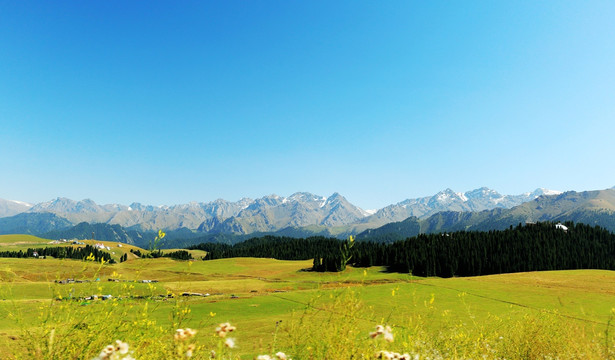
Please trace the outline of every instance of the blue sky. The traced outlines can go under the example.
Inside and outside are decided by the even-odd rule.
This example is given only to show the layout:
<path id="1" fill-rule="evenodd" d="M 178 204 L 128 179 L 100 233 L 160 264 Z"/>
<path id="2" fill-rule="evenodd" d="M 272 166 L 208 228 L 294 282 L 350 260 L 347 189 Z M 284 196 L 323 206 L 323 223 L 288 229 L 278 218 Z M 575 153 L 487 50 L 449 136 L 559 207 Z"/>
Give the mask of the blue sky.
<path id="1" fill-rule="evenodd" d="M 0 198 L 39 202 L 61 196 L 76 199 L 90 198 L 99 203 L 173 204 L 222 198 L 229 200 L 306 191 L 326 196 L 338 191 L 358 206 L 369 209 L 451 188 L 460 192 L 486 186 L 511 195 L 543 187 L 561 190 L 605 189 L 615 184 L 615 2 L 566 1 L 462 2 L 429 1 L 219 1 L 194 2 L 120 1 L 2 1 L 0 11 Z"/>

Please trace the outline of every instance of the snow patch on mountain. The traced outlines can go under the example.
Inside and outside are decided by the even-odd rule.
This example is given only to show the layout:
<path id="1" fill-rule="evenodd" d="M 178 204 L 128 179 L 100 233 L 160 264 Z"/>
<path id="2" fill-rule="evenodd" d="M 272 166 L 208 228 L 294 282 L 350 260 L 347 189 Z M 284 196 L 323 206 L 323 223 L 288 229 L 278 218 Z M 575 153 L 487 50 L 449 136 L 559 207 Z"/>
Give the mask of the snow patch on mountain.
<path id="1" fill-rule="evenodd" d="M 76 201 L 65 198 L 59 198 L 46 202 L 33 205 L 20 201 L 4 201 L 12 206 L 3 208 L 0 200 L 0 216 L 10 216 L 22 212 L 51 212 L 75 224 L 80 222 L 118 224 L 127 227 L 134 226 L 143 230 L 167 229 L 172 230 L 182 227 L 201 232 L 216 232 L 220 233 L 237 232 L 243 233 L 275 231 L 288 227 L 301 227 L 315 225 L 330 227 L 363 224 L 383 224 L 406 219 L 411 216 L 425 218 L 442 211 L 466 212 L 488 210 L 495 208 L 510 208 L 532 200 L 539 196 L 558 195 L 562 192 L 541 188 L 519 195 L 502 195 L 491 189 L 484 187 L 466 192 L 456 192 L 450 189 L 445 189 L 432 196 L 410 199 L 379 209 L 364 210 L 352 204 L 337 192 L 327 197 L 304 192 L 298 192 L 286 197 L 273 194 L 256 199 L 244 198 L 235 202 L 219 199 L 207 203 L 197 202 L 168 206 L 164 205 L 156 206 L 133 203 L 129 206 L 115 204 L 99 205 L 88 199 Z"/>
<path id="2" fill-rule="evenodd" d="M 562 191 L 555 190 L 551 190 L 543 188 L 541 188 L 537 189 L 543 192 L 543 195 L 551 196 L 554 195 L 559 195 L 563 193 Z"/>
<path id="3" fill-rule="evenodd" d="M 7 200 L 9 201 L 19 205 L 27 207 L 31 207 L 35 205 L 26 202 L 15 200 Z"/>

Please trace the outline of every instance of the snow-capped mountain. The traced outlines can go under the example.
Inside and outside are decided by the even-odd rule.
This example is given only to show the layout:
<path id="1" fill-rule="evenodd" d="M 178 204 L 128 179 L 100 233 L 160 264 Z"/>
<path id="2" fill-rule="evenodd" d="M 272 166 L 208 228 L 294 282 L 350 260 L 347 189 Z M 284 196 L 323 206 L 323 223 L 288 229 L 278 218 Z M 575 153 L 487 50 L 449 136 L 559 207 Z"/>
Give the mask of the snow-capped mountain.
<path id="1" fill-rule="evenodd" d="M 372 228 L 356 235 L 357 239 L 366 238 L 373 240 L 393 241 L 400 240 L 422 233 L 450 232 L 464 230 L 476 231 L 503 230 L 511 226 L 545 221 L 558 222 L 572 221 L 576 223 L 581 223 L 601 226 L 610 231 L 615 231 L 615 189 L 598 190 L 578 192 L 570 191 L 562 193 L 544 189 L 538 189 L 534 192 L 518 195 L 515 200 L 534 198 L 510 209 L 496 208 L 489 210 L 477 212 L 464 212 L 444 211 L 423 219 L 413 217 L 397 222 L 392 222 L 377 228 Z M 493 194 L 493 198 L 500 199 L 497 195 Z"/>
<path id="2" fill-rule="evenodd" d="M 364 210 L 352 204 L 337 192 L 327 197 L 304 192 L 298 192 L 286 197 L 271 195 L 256 199 L 243 198 L 235 203 L 221 199 L 206 203 L 192 202 L 185 204 L 166 206 L 155 206 L 133 203 L 128 206 L 116 204 L 99 205 L 89 199 L 78 201 L 65 198 L 59 198 L 34 205 L 2 200 L 0 204 L 0 211 L 5 208 L 6 217 L 20 212 L 35 213 L 52 213 L 74 224 L 81 222 L 115 224 L 125 227 L 146 230 L 187 228 L 195 231 L 211 233 L 231 233 L 246 234 L 254 232 L 271 232 L 290 227 L 299 228 L 310 226 L 325 228 L 352 226 L 363 228 L 382 225 L 391 222 L 403 220 L 411 216 L 425 218 L 442 211 L 478 211 L 496 208 L 510 208 L 543 195 L 554 195 L 560 192 L 545 189 L 541 189 L 518 195 L 502 195 L 493 190 L 484 187 L 462 193 L 447 189 L 432 196 L 407 200 L 376 210 Z"/>
<path id="3" fill-rule="evenodd" d="M 532 200 L 543 195 L 557 195 L 562 193 L 558 191 L 539 188 L 532 192 L 529 192 L 518 195 L 503 195 L 494 190 L 485 187 L 461 193 L 448 189 L 439 192 L 433 196 L 406 200 L 386 207 L 377 211 L 378 212 L 363 221 L 366 222 L 385 223 L 395 221 L 400 221 L 412 216 L 419 218 L 426 218 L 436 213 L 443 211 L 475 211 L 490 210 L 496 208 L 510 208 Z"/>
<path id="4" fill-rule="evenodd" d="M 187 228 L 205 232 L 251 233 L 257 231 L 275 231 L 289 226 L 298 227 L 311 225 L 332 226 L 339 226 L 358 221 L 369 214 L 365 211 L 353 205 L 337 192 L 326 198 L 306 192 L 299 192 L 286 197 L 271 195 L 254 200 L 246 198 L 233 202 L 220 199 L 206 203 L 190 202 L 192 203 L 169 206 L 155 206 L 133 203 L 128 206 L 115 204 L 99 205 L 88 199 L 77 201 L 65 198 L 59 198 L 35 205 L 28 209 L 22 209 L 31 213 L 53 213 L 76 224 L 81 222 L 117 224 L 127 227 L 135 227 L 144 230 Z"/>
<path id="5" fill-rule="evenodd" d="M 0 199 L 0 217 L 7 217 L 22 213 L 30 209 L 33 205 L 22 201 L 10 200 Z"/>
<path id="6" fill-rule="evenodd" d="M 208 230 L 203 224 L 199 227 L 203 230 L 218 232 L 247 233 L 258 231 L 274 231 L 288 227 L 302 227 L 311 225 L 332 226 L 340 226 L 356 222 L 364 217 L 365 212 L 352 204 L 339 194 L 335 193 L 328 197 L 323 197 L 303 192 L 294 194 L 288 197 L 283 197 L 272 195 L 255 200 L 235 215 L 226 219 L 220 219 L 220 224 L 212 223 Z"/>

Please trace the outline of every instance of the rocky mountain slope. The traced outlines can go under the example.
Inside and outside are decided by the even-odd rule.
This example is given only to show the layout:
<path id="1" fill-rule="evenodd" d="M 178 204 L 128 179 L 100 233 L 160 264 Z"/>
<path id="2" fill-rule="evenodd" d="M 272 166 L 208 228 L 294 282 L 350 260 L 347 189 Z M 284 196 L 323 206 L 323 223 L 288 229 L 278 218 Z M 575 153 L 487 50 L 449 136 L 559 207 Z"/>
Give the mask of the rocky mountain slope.
<path id="1" fill-rule="evenodd" d="M 450 189 L 447 189 L 429 197 L 410 199 L 386 207 L 377 211 L 375 214 L 364 220 L 364 222 L 368 222 L 375 223 L 374 219 L 383 219 L 384 222 L 399 221 L 412 216 L 419 218 L 426 218 L 436 213 L 444 211 L 477 211 L 488 210 L 496 208 L 510 208 L 532 200 L 543 195 L 556 195 L 562 192 L 539 188 L 532 192 L 529 192 L 518 195 L 503 195 L 494 190 L 484 187 L 474 190 L 463 193 L 457 193 Z"/>
<path id="2" fill-rule="evenodd" d="M 65 198 L 59 198 L 27 207 L 19 207 L 17 202 L 2 201 L 0 204 L 9 204 L 13 210 L 5 211 L 6 214 L 13 214 L 20 211 L 34 214 L 41 213 L 51 213 L 67 220 L 74 225 L 82 222 L 95 223 L 102 223 L 145 231 L 163 229 L 170 230 L 186 228 L 205 233 L 226 233 L 247 234 L 253 232 L 275 231 L 289 227 L 294 228 L 317 226 L 324 228 L 347 227 L 354 224 L 352 228 L 361 229 L 378 226 L 394 221 L 399 221 L 412 216 L 424 218 L 441 211 L 478 211 L 500 207 L 507 208 L 518 205 L 541 195 L 554 192 L 542 189 L 529 193 L 513 196 L 500 194 L 487 188 L 482 188 L 462 193 L 457 193 L 449 189 L 444 190 L 433 196 L 415 199 L 408 199 L 376 211 L 366 211 L 352 204 L 337 192 L 328 197 L 301 192 L 285 197 L 270 195 L 255 200 L 246 198 L 233 202 L 220 199 L 206 203 L 191 202 L 187 204 L 168 206 L 155 206 L 133 203 L 127 206 L 117 204 L 99 205 L 88 199 L 77 201 Z"/>
<path id="3" fill-rule="evenodd" d="M 140 231 L 189 229 L 197 233 L 210 234 L 248 234 L 256 232 L 266 232 L 307 233 L 338 236 L 358 233 L 369 228 L 375 228 L 391 222 L 399 221 L 412 216 L 423 219 L 442 211 L 476 211 L 512 207 L 542 195 L 560 193 L 542 189 L 516 196 L 502 195 L 488 188 L 482 188 L 462 193 L 457 193 L 448 189 L 429 197 L 405 200 L 376 211 L 366 211 L 354 205 L 338 193 L 325 197 L 305 192 L 299 192 L 286 197 L 271 195 L 256 199 L 245 198 L 235 202 L 220 199 L 206 203 L 193 202 L 186 204 L 167 206 L 155 206 L 133 203 L 127 206 L 116 204 L 100 205 L 89 199 L 78 201 L 65 198 L 60 198 L 15 210 L 31 215 L 51 213 L 73 225 L 85 222 L 92 224 L 97 223 L 112 225 L 119 225 L 127 229 Z M 6 232 L 0 226 L 0 233 Z M 31 229 L 35 233 L 41 229 Z"/>
<path id="4" fill-rule="evenodd" d="M 445 211 L 437 213 L 427 218 L 410 217 L 400 222 L 393 222 L 378 228 L 366 230 L 358 235 L 357 239 L 382 239 L 382 241 L 392 241 L 414 236 L 420 233 L 430 233 L 466 230 L 500 230 L 522 223 L 545 221 L 570 221 L 579 222 L 591 225 L 599 225 L 611 231 L 615 231 L 615 188 L 606 190 L 577 192 L 572 191 L 550 196 L 542 196 L 509 209 L 499 208 L 474 212 L 462 211 Z"/>
<path id="5" fill-rule="evenodd" d="M 33 206 L 28 203 L 20 201 L 0 199 L 0 218 L 13 216 L 27 211 Z"/>

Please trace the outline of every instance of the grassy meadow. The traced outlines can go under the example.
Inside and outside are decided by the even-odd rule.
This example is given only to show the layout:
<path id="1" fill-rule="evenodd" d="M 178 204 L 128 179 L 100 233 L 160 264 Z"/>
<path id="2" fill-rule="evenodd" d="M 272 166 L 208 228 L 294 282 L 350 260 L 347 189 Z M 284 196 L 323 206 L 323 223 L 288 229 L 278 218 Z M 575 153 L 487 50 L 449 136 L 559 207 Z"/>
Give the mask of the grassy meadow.
<path id="1" fill-rule="evenodd" d="M 136 359 L 185 358 L 189 351 L 193 358 L 209 359 L 213 349 L 219 359 L 251 359 L 281 351 L 294 359 L 396 358 L 384 350 L 405 354 L 414 359 L 604 359 L 613 357 L 615 350 L 611 324 L 615 305 L 615 272 L 597 270 L 537 272 L 448 279 L 414 277 L 408 274 L 388 273 L 382 268 L 348 268 L 342 273 L 317 273 L 308 271 L 312 261 L 282 261 L 270 259 L 238 258 L 207 261 L 179 261 L 167 258 L 139 259 L 128 251 L 133 247 L 105 242 L 118 258 L 127 251 L 129 261 L 112 265 L 80 260 L 0 258 L 0 359 L 93 359 L 107 345 L 118 339 L 127 342 Z M 49 246 L 49 240 L 22 235 L 16 237 L 0 236 L 0 247 L 4 249 L 23 249 L 36 246 Z M 232 348 L 224 346 L 226 339 L 216 336 L 215 327 L 228 321 L 237 329 L 231 334 L 235 342 Z M 395 340 L 389 343 L 380 336 L 370 337 L 377 325 L 389 325 Z M 194 328 L 198 334 L 188 340 L 174 336 L 177 328 Z M 62 284 L 55 281 L 69 278 L 85 282 Z M 101 300 L 100 295 L 112 295 L 111 300 Z M 200 294 L 209 296 L 182 296 L 182 293 Z M 85 299 L 96 294 L 100 299 Z"/>

